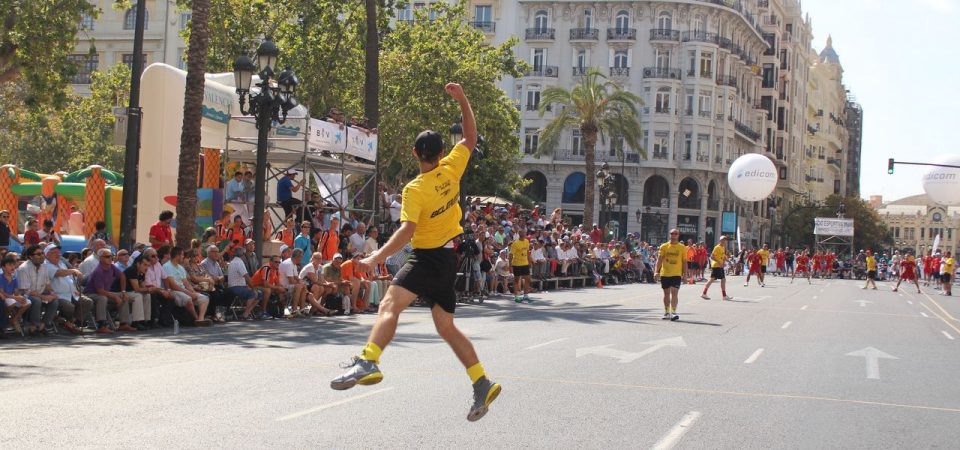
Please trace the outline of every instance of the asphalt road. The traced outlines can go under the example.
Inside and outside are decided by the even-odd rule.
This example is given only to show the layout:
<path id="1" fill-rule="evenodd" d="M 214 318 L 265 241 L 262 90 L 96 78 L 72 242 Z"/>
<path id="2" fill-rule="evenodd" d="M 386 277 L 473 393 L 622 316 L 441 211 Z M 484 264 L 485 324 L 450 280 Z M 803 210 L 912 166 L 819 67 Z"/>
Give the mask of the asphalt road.
<path id="1" fill-rule="evenodd" d="M 22 342 L 0 342 L 0 448 L 311 448 L 957 448 L 960 441 L 960 301 L 925 287 L 926 296 L 906 288 L 895 294 L 885 282 L 878 291 L 862 291 L 854 281 L 816 280 L 811 284 L 770 277 L 766 287 L 743 287 L 742 278 L 733 278 L 728 290 L 735 300 L 720 302 L 719 286 L 712 288 L 713 301 L 700 300 L 701 284 L 681 288 L 680 322 L 663 321 L 659 288 L 649 284 L 539 293 L 534 304 L 517 305 L 505 298 L 459 308 L 458 325 L 472 338 L 489 376 L 503 385 L 503 393 L 479 423 L 464 420 L 472 399 L 469 379 L 449 348 L 437 337 L 426 308 L 413 308 L 403 315 L 396 339 L 383 355 L 384 383 L 340 392 L 329 389 L 328 382 L 363 344 L 374 316 L 229 324 L 212 328 L 190 328 L 175 336 L 168 331 L 111 337 L 62 337 Z"/>

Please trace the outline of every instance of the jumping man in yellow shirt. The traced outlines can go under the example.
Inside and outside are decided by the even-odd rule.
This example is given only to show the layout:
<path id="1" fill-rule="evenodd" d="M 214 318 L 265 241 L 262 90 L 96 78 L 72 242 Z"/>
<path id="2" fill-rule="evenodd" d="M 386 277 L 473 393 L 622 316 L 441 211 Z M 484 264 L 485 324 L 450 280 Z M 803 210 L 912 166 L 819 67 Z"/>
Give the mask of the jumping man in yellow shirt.
<path id="1" fill-rule="evenodd" d="M 655 279 L 660 281 L 663 292 L 663 300 L 665 311 L 663 320 L 678 321 L 680 316 L 675 313 L 678 303 L 678 292 L 684 278 L 687 278 L 688 269 L 686 264 L 687 250 L 685 246 L 679 242 L 679 233 L 678 229 L 671 229 L 670 234 L 670 241 L 660 246 L 654 272 Z"/>
<path id="2" fill-rule="evenodd" d="M 444 90 L 459 103 L 462 115 L 463 139 L 442 160 L 443 144 L 441 135 L 433 131 L 424 131 L 417 136 L 412 152 L 419 162 L 420 174 L 405 186 L 402 194 L 401 225 L 385 245 L 360 262 L 361 268 L 372 268 L 384 262 L 387 256 L 394 254 L 408 242 L 412 242 L 413 256 L 399 271 L 381 301 L 378 318 L 360 355 L 353 358 L 345 373 L 331 381 L 331 388 L 338 390 L 348 389 L 357 384 L 368 385 L 379 383 L 383 377 L 378 365 L 382 351 L 394 337 L 400 313 L 418 297 L 430 304 L 433 320 L 440 336 L 448 343 L 466 369 L 473 385 L 474 402 L 467 416 L 468 421 L 477 421 L 485 415 L 489 406 L 499 395 L 501 386 L 487 379 L 470 340 L 454 325 L 453 318 L 456 302 L 454 286 L 457 268 L 457 258 L 451 240 L 462 233 L 460 222 L 463 216 L 458 202 L 460 180 L 468 164 L 471 152 L 477 142 L 477 133 L 473 111 L 461 85 L 449 82 Z"/>
<path id="3" fill-rule="evenodd" d="M 719 242 L 712 251 L 710 257 L 710 261 L 712 269 L 710 279 L 705 286 L 701 298 L 707 300 L 711 300 L 707 293 L 709 288 L 714 281 L 719 280 L 721 286 L 722 300 L 732 300 L 732 297 L 727 296 L 725 289 L 725 278 L 724 263 L 726 260 L 725 246 L 727 237 L 721 234 Z"/>

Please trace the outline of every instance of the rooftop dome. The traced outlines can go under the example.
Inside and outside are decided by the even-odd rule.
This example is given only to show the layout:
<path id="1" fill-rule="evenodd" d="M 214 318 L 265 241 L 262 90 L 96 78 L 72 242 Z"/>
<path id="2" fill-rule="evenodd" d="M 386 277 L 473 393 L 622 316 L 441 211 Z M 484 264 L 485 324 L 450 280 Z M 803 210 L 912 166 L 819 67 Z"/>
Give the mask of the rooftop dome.
<path id="1" fill-rule="evenodd" d="M 826 46 L 819 54 L 819 62 L 822 63 L 840 64 L 839 56 L 838 55 L 833 48 L 832 43 L 832 36 L 828 36 Z"/>

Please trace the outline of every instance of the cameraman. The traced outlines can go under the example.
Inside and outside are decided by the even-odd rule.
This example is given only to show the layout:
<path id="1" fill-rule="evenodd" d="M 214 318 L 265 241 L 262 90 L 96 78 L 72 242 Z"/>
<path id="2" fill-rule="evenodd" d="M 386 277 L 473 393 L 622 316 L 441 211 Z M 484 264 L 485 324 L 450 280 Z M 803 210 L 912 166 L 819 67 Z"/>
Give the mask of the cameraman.
<path id="1" fill-rule="evenodd" d="M 466 226 L 462 237 L 462 241 L 457 248 L 457 252 L 460 257 L 460 266 L 464 268 L 465 260 L 467 265 L 463 271 L 470 270 L 472 283 L 470 287 L 470 292 L 480 292 L 481 275 L 480 264 L 480 248 L 477 243 L 472 228 Z"/>

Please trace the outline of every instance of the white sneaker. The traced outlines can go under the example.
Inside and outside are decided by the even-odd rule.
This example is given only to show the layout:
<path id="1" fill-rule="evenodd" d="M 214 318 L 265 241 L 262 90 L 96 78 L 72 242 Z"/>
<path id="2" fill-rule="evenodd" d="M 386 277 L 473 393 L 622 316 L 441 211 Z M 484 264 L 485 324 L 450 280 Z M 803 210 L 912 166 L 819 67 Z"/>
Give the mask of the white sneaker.
<path id="1" fill-rule="evenodd" d="M 733 300 L 734 298 L 730 296 L 725 296 L 724 295 L 723 300 Z"/>
<path id="2" fill-rule="evenodd" d="M 747 281 L 745 284 L 744 282 L 744 287 L 748 287 L 749 283 Z"/>
<path id="3" fill-rule="evenodd" d="M 710 297 L 705 294 L 703 294 L 702 293 L 701 298 L 705 300 L 710 300 Z"/>
<path id="4" fill-rule="evenodd" d="M 665 313 L 662 319 L 663 320 L 671 320 L 672 318 L 672 314 L 668 313 Z"/>
<path id="5" fill-rule="evenodd" d="M 765 287 L 765 284 L 763 283 L 761 283 L 761 287 Z"/>

